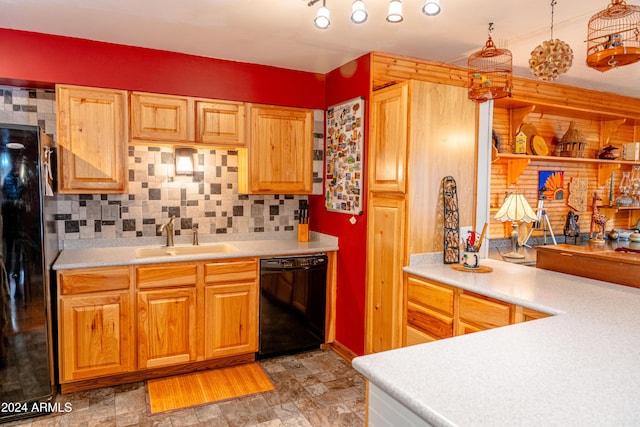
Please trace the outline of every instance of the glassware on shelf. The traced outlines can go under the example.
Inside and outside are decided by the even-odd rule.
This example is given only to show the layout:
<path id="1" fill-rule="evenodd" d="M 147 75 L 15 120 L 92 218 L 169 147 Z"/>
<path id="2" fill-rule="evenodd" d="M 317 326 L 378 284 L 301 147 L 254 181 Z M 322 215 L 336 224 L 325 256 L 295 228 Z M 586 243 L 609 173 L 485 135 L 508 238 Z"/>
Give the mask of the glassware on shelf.
<path id="1" fill-rule="evenodd" d="M 626 207 L 632 206 L 634 201 L 630 194 L 629 194 L 632 188 L 631 176 L 631 172 L 627 171 L 623 171 L 622 176 L 619 187 L 621 194 L 616 200 L 616 205 Z"/>
<path id="2" fill-rule="evenodd" d="M 631 195 L 632 200 L 633 198 L 632 206 L 636 207 L 640 207 L 640 166 L 633 166 L 630 180 L 631 184 L 631 191 L 630 189 Z"/>

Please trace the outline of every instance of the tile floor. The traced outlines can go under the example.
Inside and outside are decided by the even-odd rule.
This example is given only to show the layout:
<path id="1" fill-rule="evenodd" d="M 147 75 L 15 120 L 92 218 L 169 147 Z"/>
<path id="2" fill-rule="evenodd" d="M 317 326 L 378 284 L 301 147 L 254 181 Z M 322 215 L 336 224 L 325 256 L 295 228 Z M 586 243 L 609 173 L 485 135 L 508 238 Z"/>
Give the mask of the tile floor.
<path id="1" fill-rule="evenodd" d="M 331 350 L 317 350 L 290 356 L 285 356 L 264 360 L 259 362 L 276 387 L 276 390 L 235 399 L 158 414 L 149 414 L 145 383 L 141 382 L 57 396 L 57 401 L 63 405 L 70 403 L 72 410 L 67 413 L 51 415 L 5 424 L 9 426 L 83 426 L 209 426 L 231 427 L 238 426 L 283 427 L 296 426 L 304 427 L 313 426 L 364 426 L 365 412 L 365 379 L 352 368 L 348 362 Z"/>

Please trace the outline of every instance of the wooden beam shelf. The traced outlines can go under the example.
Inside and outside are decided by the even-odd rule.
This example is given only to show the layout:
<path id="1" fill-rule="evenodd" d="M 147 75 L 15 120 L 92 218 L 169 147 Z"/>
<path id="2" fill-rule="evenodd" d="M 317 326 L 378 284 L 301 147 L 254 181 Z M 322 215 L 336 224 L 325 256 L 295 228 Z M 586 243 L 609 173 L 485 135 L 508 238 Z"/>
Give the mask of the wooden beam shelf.
<path id="1" fill-rule="evenodd" d="M 640 162 L 632 161 L 583 158 L 552 156 L 524 155 L 503 153 L 499 153 L 496 162 L 506 162 L 507 166 L 507 184 L 510 186 L 516 184 L 521 175 L 529 164 L 533 161 L 544 161 L 598 164 L 598 185 L 603 186 L 607 184 L 612 172 L 620 169 L 620 165 L 640 165 Z"/>

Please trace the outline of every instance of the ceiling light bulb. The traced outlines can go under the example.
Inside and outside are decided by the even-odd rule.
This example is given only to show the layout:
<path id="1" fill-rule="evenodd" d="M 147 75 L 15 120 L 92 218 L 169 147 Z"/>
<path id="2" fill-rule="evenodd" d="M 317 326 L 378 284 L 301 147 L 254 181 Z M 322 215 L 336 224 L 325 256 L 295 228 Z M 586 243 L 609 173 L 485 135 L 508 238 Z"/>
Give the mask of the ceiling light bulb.
<path id="1" fill-rule="evenodd" d="M 400 0 L 391 0 L 388 10 L 388 15 L 386 19 L 388 22 L 397 23 L 403 21 L 402 10 L 402 4 Z"/>
<path id="2" fill-rule="evenodd" d="M 352 22 L 357 24 L 364 23 L 368 17 L 368 13 L 366 12 L 364 2 L 361 0 L 355 0 L 352 5 L 352 11 L 351 18 Z"/>
<path id="3" fill-rule="evenodd" d="M 440 4 L 440 0 L 426 0 L 424 5 L 422 9 L 423 13 L 428 16 L 434 16 L 439 14 L 441 10 Z"/>
<path id="4" fill-rule="evenodd" d="M 317 28 L 321 29 L 325 29 L 329 27 L 330 23 L 330 13 L 328 7 L 327 9 L 324 5 L 318 9 L 316 17 L 314 20 L 314 24 Z"/>

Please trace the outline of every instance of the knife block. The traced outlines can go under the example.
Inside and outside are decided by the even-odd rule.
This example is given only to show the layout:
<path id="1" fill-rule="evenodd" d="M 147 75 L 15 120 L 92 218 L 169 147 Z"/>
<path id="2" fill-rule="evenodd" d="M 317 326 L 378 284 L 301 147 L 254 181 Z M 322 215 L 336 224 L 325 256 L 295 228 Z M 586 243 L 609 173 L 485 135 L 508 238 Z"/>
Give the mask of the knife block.
<path id="1" fill-rule="evenodd" d="M 298 241 L 301 242 L 308 242 L 309 240 L 309 224 L 298 224 Z"/>

